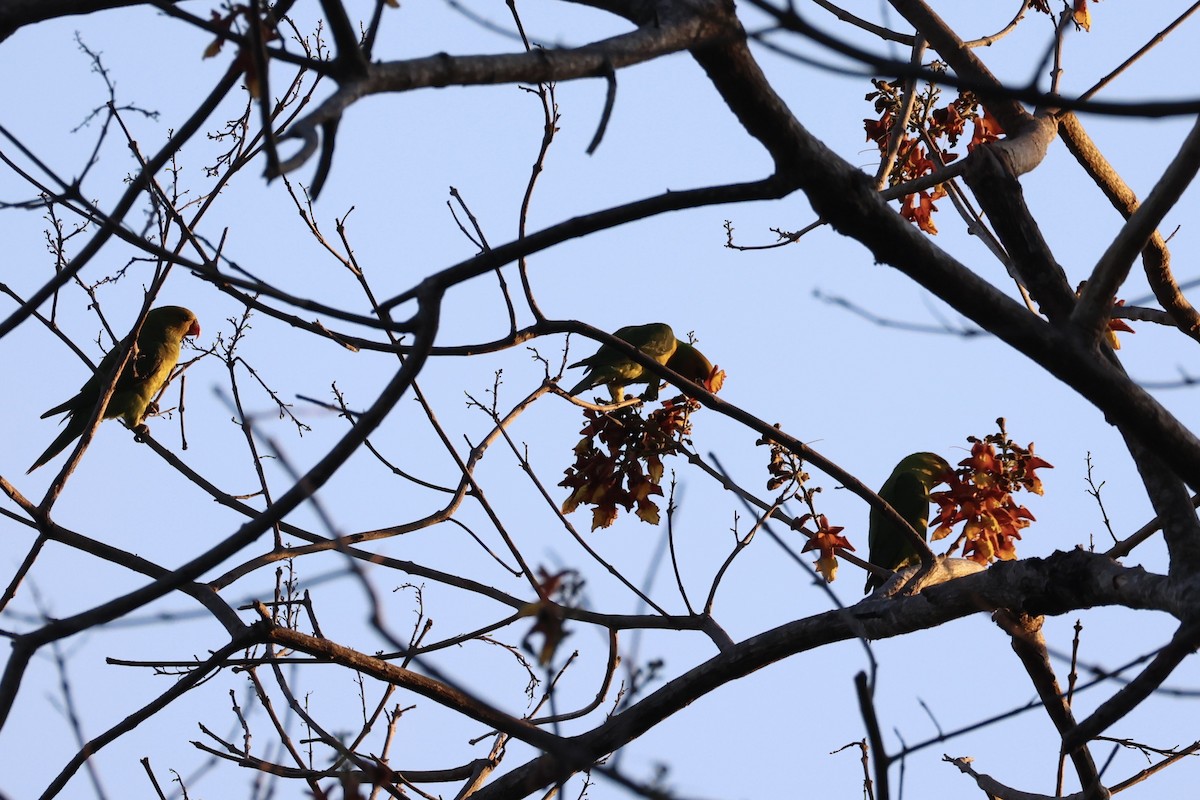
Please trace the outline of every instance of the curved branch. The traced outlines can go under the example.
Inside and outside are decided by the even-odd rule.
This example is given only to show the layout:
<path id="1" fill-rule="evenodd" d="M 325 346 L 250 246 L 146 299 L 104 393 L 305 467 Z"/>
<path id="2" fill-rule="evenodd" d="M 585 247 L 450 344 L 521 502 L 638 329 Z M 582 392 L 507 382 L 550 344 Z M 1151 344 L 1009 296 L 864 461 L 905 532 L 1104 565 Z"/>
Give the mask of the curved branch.
<path id="1" fill-rule="evenodd" d="M 800 184 L 816 212 L 836 230 L 864 244 L 879 263 L 891 264 L 961 313 L 1036 362 L 1077 391 L 1112 421 L 1160 452 L 1172 469 L 1195 489 L 1200 488 L 1200 439 L 1096 348 L 1080 342 L 1073 333 L 1050 326 L 943 251 L 886 206 L 866 175 L 839 157 L 799 124 L 764 76 L 743 41 L 726 47 L 699 50 L 695 53 L 727 103 L 747 129 L 767 147 L 786 174 L 776 176 L 780 185 Z M 1063 296 L 1061 269 L 1046 275 L 1053 291 L 1044 296 Z M 679 387 L 687 394 L 709 404 L 693 387 Z M 1042 136 L 1040 123 L 1033 135 Z"/>
<path id="2" fill-rule="evenodd" d="M 573 711 L 537 718 L 530 719 L 531 724 L 541 725 L 559 723 L 584 716 L 599 706 L 607 694 L 611 686 L 615 671 L 621 660 L 618 649 L 618 638 L 616 629 L 610 629 L 608 645 L 609 653 L 600 687 L 593 699 L 586 705 Z"/>
<path id="3" fill-rule="evenodd" d="M 146 0 L 9 0 L 0 5 L 0 43 L 6 39 L 22 27 L 64 16 L 86 15 L 112 9 L 146 4 Z M 164 0 L 164 2 L 178 2 L 181 0 Z"/>
<path id="4" fill-rule="evenodd" d="M 380 304 L 380 309 L 387 312 L 413 299 L 426 288 L 442 291 L 526 256 L 567 241 L 667 212 L 718 204 L 781 198 L 794 190 L 795 186 L 773 177 L 758 181 L 668 192 L 641 200 L 570 219 L 519 239 L 494 248 L 427 277 L 417 286 Z"/>
<path id="5" fill-rule="evenodd" d="M 889 40 L 908 46 L 914 45 L 915 35 L 898 32 L 875 24 L 856 16 L 827 0 L 812 0 L 819 6 L 828 11 L 840 20 L 875 35 L 884 40 Z M 1028 11 L 1030 0 L 1022 0 L 1018 11 L 1006 25 L 997 32 L 964 42 L 965 47 L 971 48 L 991 45 L 1012 32 Z"/>
<path id="6" fill-rule="evenodd" d="M 855 15 L 827 0 L 814 0 L 814 3 L 832 14 L 839 20 L 876 36 L 886 41 L 893 41 L 906 46 L 913 46 L 917 40 L 914 35 L 899 32 L 877 25 Z"/>

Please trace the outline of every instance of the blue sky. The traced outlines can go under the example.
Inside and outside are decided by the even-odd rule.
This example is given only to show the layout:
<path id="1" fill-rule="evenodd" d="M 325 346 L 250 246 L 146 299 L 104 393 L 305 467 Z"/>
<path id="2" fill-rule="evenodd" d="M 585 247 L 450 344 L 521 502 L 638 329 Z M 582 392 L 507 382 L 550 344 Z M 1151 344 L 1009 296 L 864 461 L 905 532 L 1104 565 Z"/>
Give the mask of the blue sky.
<path id="1" fill-rule="evenodd" d="M 990 433 L 997 416 L 1056 467 L 1043 475 L 1047 495 L 1027 500 L 1037 519 L 1018 548 L 1023 557 L 1110 541 L 1084 481 L 1089 453 L 1116 534 L 1126 536 L 1153 516 L 1118 435 L 1089 404 L 993 339 L 883 329 L 815 296 L 844 297 L 880 316 L 915 324 L 962 323 L 958 316 L 854 243 L 825 228 L 776 251 L 737 252 L 724 248 L 726 219 L 743 245 L 772 242 L 770 228 L 799 229 L 814 219 L 805 198 L 673 213 L 556 246 L 530 259 L 533 287 L 547 316 L 580 319 L 604 329 L 660 320 L 688 333 L 729 375 L 722 397 L 785 429 L 876 487 L 905 453 L 933 449 L 954 462 L 966 457 L 966 436 Z M 475 253 L 446 208 L 451 185 L 461 193 L 494 245 L 511 240 L 542 125 L 537 98 L 515 86 L 428 90 L 366 98 L 344 116 L 332 175 L 313 212 L 328 238 L 348 211 L 347 237 L 378 295 L 386 298 Z M 861 645 L 851 642 L 800 655 L 714 692 L 629 746 L 620 766 L 645 780 L 659 761 L 671 766 L 666 781 L 685 797 L 770 797 L 802 786 L 815 796 L 860 796 L 858 752 L 829 753 L 865 735 L 853 696 L 853 675 L 866 666 Z M 685 53 L 620 71 L 616 109 L 598 152 L 586 155 L 605 97 L 601 80 L 564 83 L 555 90 L 562 120 L 529 212 L 530 230 L 663 191 L 763 178 L 771 167 Z M 233 53 L 200 60 L 209 38 L 145 9 L 58 20 L 15 34 L 0 49 L 6 75 L 38 63 L 38 80 L 7 83 L 0 95 L 13 113 L 3 124 L 64 176 L 76 175 L 94 142 L 95 127 L 72 132 L 106 96 L 74 36 L 102 55 L 122 102 L 161 111 L 156 121 L 125 114 L 144 153 L 155 151 L 222 73 Z M 170 567 L 225 538 L 242 522 L 172 472 L 118 424 L 103 425 L 55 510 L 57 522 Z M 878 707 L 892 749 L 1023 704 L 1034 696 L 1003 635 L 982 615 L 873 647 L 880 664 Z M 299 470 L 311 465 L 345 432 L 345 422 L 294 397 L 328 398 L 334 381 L 352 407 L 365 408 L 396 367 L 384 354 L 347 352 L 258 315 L 240 353 L 312 430 L 301 437 L 245 372 L 238 374 L 246 406 Z M 310 237 L 281 184 L 262 181 L 260 158 L 233 181 L 200 228 L 242 266 L 288 291 L 363 313 L 369 308 L 352 277 Z M 170 596 L 131 620 L 62 643 L 87 736 L 94 736 L 170 685 L 147 670 L 107 665 L 104 658 L 183 660 L 223 644 L 222 632 L 201 616 L 156 625 L 154 615 L 196 611 L 190 601 Z M 34 376 L 28 391 L 9 392 L 0 473 L 36 501 L 59 463 L 25 478 L 24 470 L 56 430 L 38 414 L 75 392 L 87 371 L 47 330 L 29 322 L 0 342 L 9 373 Z M 199 723 L 237 738 L 226 690 L 245 694 L 245 679 L 226 673 L 99 754 L 97 767 L 112 795 L 148 791 L 139 758 L 148 756 L 161 781 L 172 768 L 189 777 L 205 760 L 190 744 Z M 1051 793 L 1056 764 L 1053 726 L 1037 710 L 998 727 L 927 749 L 907 762 L 907 790 L 930 795 L 973 789 L 940 755 L 973 755 L 976 768 L 1020 789 Z M 575 546 L 502 445 L 493 446 L 477 475 L 530 562 L 581 570 L 592 607 L 617 614 L 637 611 L 637 600 Z M 1071 282 L 1084 279 L 1121 222 L 1059 142 L 1039 169 L 1022 179 L 1027 199 Z M 825 594 L 761 535 L 736 561 L 719 591 L 714 615 L 736 641 L 830 606 Z M 863 136 L 868 78 L 815 69 L 757 49 L 763 68 L 802 123 L 844 158 L 873 172 L 877 154 Z M 66 762 L 76 749 L 60 710 L 59 676 L 42 652 L 0 737 L 0 791 L 16 799 L 40 794 L 48 775 L 22 765 Z M 461 453 L 491 425 L 463 394 L 483 398 L 502 369 L 501 409 L 537 387 L 542 369 L 524 346 L 477 358 L 433 360 L 420 383 Z M 207 358 L 188 373 L 186 461 L 233 495 L 256 491 L 252 467 L 226 401 L 228 376 L 221 362 Z M 753 524 L 734 497 L 680 461 L 677 543 L 688 593 L 703 595 L 734 540 Z M 25 630 L 29 613 L 69 616 L 143 584 L 143 579 L 56 546 L 47 547 L 0 627 Z M 444 498 L 396 479 L 364 451 L 318 495 L 342 533 L 396 524 L 431 512 Z M 1093 31 L 1067 35 L 1064 92 L 1085 89 L 1169 22 L 1185 4 L 1109 2 L 1095 6 Z M 514 41 L 474 25 L 443 3 L 422 2 L 389 12 L 377 58 L 513 51 Z M 1046 621 L 1050 647 L 1067 652 L 1075 619 L 1083 619 L 1082 660 L 1112 668 L 1164 644 L 1176 625 L 1159 614 L 1104 609 Z M 1130 120 L 1085 116 L 1084 125 L 1139 197 L 1147 194 L 1190 126 L 1190 119 Z M 446 768 L 486 753 L 463 742 L 484 732 L 419 699 L 398 728 L 393 767 Z M 297 560 L 300 587 L 311 586 L 327 634 L 369 653 L 384 646 L 366 624 L 362 589 L 354 579 L 316 580 L 344 567 L 335 555 Z M 445 525 L 376 543 L 377 551 L 523 592 L 459 527 Z M 578 408 L 550 395 L 524 414 L 510 430 L 549 487 L 561 478 L 583 422 Z M 371 440 L 402 468 L 443 484 L 457 475 L 416 405 L 405 398 Z M 525 674 L 498 648 L 476 642 L 440 655 L 436 665 L 508 711 L 523 714 Z M 1106 100 L 1187 97 L 1193 21 L 1112 84 Z M 507 323 L 493 277 L 451 291 L 438 344 L 470 344 L 503 336 Z M 696 451 L 716 453 L 739 483 L 765 496 L 767 454 L 750 433 L 708 411 L 694 418 Z M 26 297 L 53 273 L 40 211 L 0 213 L 8 255 L 3 281 Z M 1140 323 L 1119 354 L 1132 376 L 1150 383 L 1200 371 L 1187 339 Z M 1110 733 L 1165 747 L 1195 741 L 1193 698 L 1154 698 Z M 594 9 L 533 3 L 521 13 L 531 36 L 568 45 L 626 29 Z M 628 518 L 586 540 L 634 580 L 644 576 L 664 532 Z M 1050 23 L 1038 16 L 981 55 L 1001 78 L 1028 81 L 1049 39 Z M 177 269 L 160 298 L 195 309 L 208 347 L 241 309 L 214 289 Z M 427 582 L 423 598 L 439 639 L 485 624 L 504 610 Z M 560 705 L 579 705 L 594 695 L 606 655 L 604 637 L 577 624 L 565 647 L 581 654 L 560 685 Z M 351 676 L 319 667 L 296 676 L 297 691 L 350 731 L 360 706 Z M 697 633 L 646 632 L 638 648 L 673 677 L 716 653 Z M 1009 292 L 1002 268 L 941 203 L 936 243 Z M 134 166 L 115 133 L 83 192 L 108 209 Z M 866 507 L 816 472 L 820 507 L 865 552 Z M 107 317 L 123 332 L 140 304 L 148 269 L 139 261 L 124 279 L 98 289 Z M 1165 221 L 1178 279 L 1195 278 L 1194 190 Z M 393 629 L 407 635 L 415 610 L 403 573 L 371 573 Z M 59 324 L 98 358 L 97 321 L 74 286 L 59 297 Z M 943 10 L 966 36 L 999 29 L 1017 4 L 970 4 Z M 220 147 L 200 136 L 181 154 L 180 186 L 194 196 L 212 186 L 204 171 Z M 193 798 L 246 794 L 253 775 L 228 765 L 187 782 Z M 1128 792 L 1129 797 L 1178 796 L 1195 781 L 1196 768 L 1186 762 Z M 26 528 L 0 518 L 6 573 L 20 563 L 33 537 Z M 267 567 L 225 589 L 227 600 L 269 597 L 275 577 Z M 134 252 L 118 244 L 100 255 L 83 277 L 92 282 L 122 267 Z M 1198 420 L 1193 392 L 1174 388 L 1155 395 L 1193 428 Z M 673 612 L 683 610 L 667 562 L 656 573 L 652 595 Z M 845 604 L 859 599 L 862 573 L 847 564 L 832 588 Z M 1153 539 L 1125 561 L 1162 572 L 1166 550 Z M 499 539 L 470 502 L 458 517 L 495 547 Z M 1 171 L 0 201 L 34 195 L 16 174 Z M 157 439 L 179 452 L 178 419 L 151 421 Z M 565 340 L 548 336 L 532 345 L 557 367 Z M 1119 754 L 1111 773 L 1123 777 L 1145 765 L 1138 753 Z M 236 93 L 205 129 L 241 114 L 246 95 Z M 1115 691 L 1112 684 L 1079 697 L 1080 715 Z M 507 27 L 504 5 L 475 2 L 473 9 Z M 266 466 L 276 496 L 291 484 L 285 469 Z M 1168 684 L 1195 686 L 1195 666 L 1187 661 Z M 1121 297 L 1141 298 L 1146 286 L 1136 268 Z M 881 3 L 846 3 L 853 12 L 878 20 Z M 62 797 L 91 795 L 81 773 Z M 321 530 L 311 508 L 300 509 L 294 521 Z M 836 21 L 813 7 L 805 13 L 832 31 Z M 522 764 L 528 752 L 513 745 L 504 766 Z M 284 785 L 277 797 L 302 797 L 302 785 Z M 259 713 L 256 748 L 271 739 Z M 601 780 L 592 797 L 621 796 Z M 573 340 L 572 361 L 595 346 Z M 517 642 L 524 623 L 502 637 Z M 289 177 L 308 183 L 310 167 Z M 587 511 L 572 518 L 586 532 Z"/>

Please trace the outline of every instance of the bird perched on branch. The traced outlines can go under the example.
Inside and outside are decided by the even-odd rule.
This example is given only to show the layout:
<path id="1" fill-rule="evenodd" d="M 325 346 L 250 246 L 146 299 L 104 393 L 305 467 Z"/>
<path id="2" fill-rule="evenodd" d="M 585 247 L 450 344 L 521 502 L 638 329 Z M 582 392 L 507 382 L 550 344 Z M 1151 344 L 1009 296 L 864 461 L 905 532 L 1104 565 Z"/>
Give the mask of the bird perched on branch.
<path id="1" fill-rule="evenodd" d="M 613 402 L 618 403 L 624 401 L 624 387 L 637 383 L 649 383 L 656 391 L 658 384 L 658 378 L 636 362 L 605 343 L 593 355 L 571 364 L 568 368 L 585 367 L 586 371 L 581 381 L 568 392 L 571 396 L 602 384 L 608 386 Z M 677 348 L 678 342 L 670 326 L 663 322 L 623 327 L 614 332 L 614 336 L 628 343 L 660 364 L 666 364 Z"/>
<path id="2" fill-rule="evenodd" d="M 198 336 L 201 330 L 196 317 L 189 309 L 176 306 L 162 306 L 150 310 L 138 336 L 135 348 L 124 365 L 104 412 L 104 419 L 120 417 L 132 428 L 139 429 L 154 398 L 165 383 L 178 362 L 182 340 L 186 336 Z M 66 426 L 30 468 L 31 472 L 55 457 L 75 439 L 83 434 L 94 409 L 127 341 L 109 351 L 101 361 L 95 372 L 83 385 L 76 395 L 42 414 L 42 419 L 66 412 Z"/>
<path id="3" fill-rule="evenodd" d="M 670 326 L 664 323 L 651 323 L 620 328 L 613 335 L 635 347 L 649 357 L 689 379 L 702 382 L 706 381 L 714 370 L 711 362 L 693 346 L 676 338 Z M 650 400 L 657 398 L 661 381 L 657 375 L 608 345 L 602 345 L 595 354 L 572 364 L 570 368 L 582 366 L 588 368 L 582 380 L 567 393 L 575 395 L 587 389 L 607 384 L 614 403 L 624 401 L 624 387 L 633 384 L 649 384 L 644 398 Z"/>
<path id="4" fill-rule="evenodd" d="M 909 455 L 900 461 L 878 492 L 879 496 L 891 506 L 924 538 L 927 534 L 930 503 L 930 490 L 945 479 L 951 471 L 949 464 L 938 455 L 926 451 Z M 919 561 L 919 555 L 909 536 L 895 523 L 872 506 L 869 518 L 869 559 L 873 564 L 893 570 Z M 887 577 L 871 573 L 867 578 L 863 593 L 867 593 L 885 583 Z"/>

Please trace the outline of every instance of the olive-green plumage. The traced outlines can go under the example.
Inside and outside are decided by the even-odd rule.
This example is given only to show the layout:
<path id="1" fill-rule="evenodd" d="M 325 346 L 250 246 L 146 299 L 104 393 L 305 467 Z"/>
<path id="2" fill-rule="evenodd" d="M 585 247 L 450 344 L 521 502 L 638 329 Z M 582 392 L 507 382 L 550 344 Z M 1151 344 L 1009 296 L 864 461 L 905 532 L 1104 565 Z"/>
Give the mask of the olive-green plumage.
<path id="1" fill-rule="evenodd" d="M 651 323 L 644 325 L 623 327 L 614 333 L 616 337 L 628 342 L 650 357 L 688 379 L 703 383 L 709 379 L 714 369 L 712 363 L 694 346 L 675 338 L 672 329 L 664 323 Z M 607 345 L 603 345 L 595 354 L 570 365 L 571 368 L 585 366 L 588 370 L 581 381 L 568 392 L 573 395 L 602 384 L 608 385 L 614 402 L 619 404 L 624 398 L 624 387 L 633 384 L 650 384 L 644 399 L 657 399 L 661 382 L 656 375 Z"/>
<path id="2" fill-rule="evenodd" d="M 942 481 L 950 471 L 950 465 L 942 458 L 932 453 L 920 452 L 908 456 L 899 462 L 877 494 L 890 505 L 925 538 L 927 532 L 930 504 L 930 490 Z M 920 559 L 907 534 L 875 508 L 871 508 L 869 520 L 869 559 L 873 564 L 895 570 Z M 869 592 L 883 584 L 887 577 L 870 573 L 863 592 Z"/>
<path id="3" fill-rule="evenodd" d="M 648 395 L 651 399 L 657 396 L 658 378 L 639 364 L 608 345 L 602 345 L 596 353 L 570 365 L 570 369 L 581 366 L 588 368 L 582 380 L 568 392 L 571 396 L 601 384 L 608 385 L 613 401 L 619 403 L 624 399 L 624 386 L 641 382 L 650 384 Z M 676 350 L 678 342 L 670 326 L 664 323 L 651 323 L 643 325 L 625 326 L 614 332 L 614 336 L 627 342 L 660 364 L 666 364 Z"/>
<path id="4" fill-rule="evenodd" d="M 122 417 L 129 426 L 135 428 L 141 424 L 149 406 L 166 381 L 178 361 L 182 338 L 200 335 L 200 327 L 194 314 L 188 309 L 176 306 L 164 306 L 150 310 L 139 334 L 135 351 L 131 354 L 120 375 L 104 412 L 104 419 Z M 86 430 L 88 421 L 101 396 L 105 381 L 113 370 L 122 347 L 115 347 L 103 357 L 96 371 L 84 384 L 76 395 L 42 414 L 42 418 L 66 412 L 66 426 L 30 468 L 29 473 L 46 463 L 57 455 Z"/>
<path id="5" fill-rule="evenodd" d="M 703 383 L 709 379 L 713 372 L 713 364 L 696 348 L 692 345 L 682 341 L 677 341 L 677 346 L 674 353 L 666 363 L 667 367 L 678 373 L 685 378 L 695 382 Z"/>

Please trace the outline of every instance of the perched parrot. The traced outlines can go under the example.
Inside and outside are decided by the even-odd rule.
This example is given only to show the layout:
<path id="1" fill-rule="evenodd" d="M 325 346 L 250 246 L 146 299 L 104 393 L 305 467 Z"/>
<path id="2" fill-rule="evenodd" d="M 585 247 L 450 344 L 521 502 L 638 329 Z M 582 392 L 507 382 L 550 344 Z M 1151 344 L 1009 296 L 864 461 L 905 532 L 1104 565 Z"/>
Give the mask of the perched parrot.
<path id="1" fill-rule="evenodd" d="M 949 464 L 941 457 L 929 452 L 920 452 L 909 455 L 899 462 L 878 492 L 879 496 L 890 505 L 925 538 L 927 532 L 930 504 L 930 490 L 944 479 L 951 470 Z M 869 520 L 869 559 L 873 564 L 893 570 L 917 561 L 918 556 L 907 535 L 875 508 L 871 508 Z M 886 577 L 870 573 L 863 592 L 868 593 L 886 582 Z"/>
<path id="2" fill-rule="evenodd" d="M 659 379 L 639 364 L 607 345 L 602 345 L 596 353 L 568 366 L 572 368 L 583 366 L 587 368 L 582 380 L 568 392 L 571 396 L 604 383 L 608 386 L 614 403 L 622 402 L 624 398 L 624 386 L 637 383 L 647 383 L 651 386 L 647 394 L 649 400 L 657 397 Z M 664 323 L 651 323 L 645 325 L 625 326 L 612 335 L 627 342 L 660 364 L 667 364 L 679 344 L 670 326 Z"/>
<path id="3" fill-rule="evenodd" d="M 152 401 L 164 384 L 178 361 L 182 339 L 186 336 L 198 336 L 201 330 L 196 317 L 189 309 L 176 306 L 162 306 L 148 311 L 135 347 L 117 381 L 104 413 L 106 419 L 122 417 L 130 427 L 137 428 L 142 422 Z M 103 358 L 92 377 L 87 380 L 75 396 L 43 413 L 42 418 L 66 412 L 66 426 L 27 472 L 32 472 L 57 455 L 84 432 L 89 418 L 100 399 L 103 383 L 113 369 L 122 347 L 114 347 Z"/>

